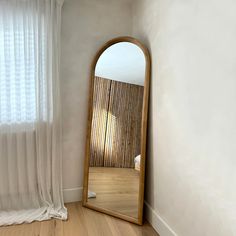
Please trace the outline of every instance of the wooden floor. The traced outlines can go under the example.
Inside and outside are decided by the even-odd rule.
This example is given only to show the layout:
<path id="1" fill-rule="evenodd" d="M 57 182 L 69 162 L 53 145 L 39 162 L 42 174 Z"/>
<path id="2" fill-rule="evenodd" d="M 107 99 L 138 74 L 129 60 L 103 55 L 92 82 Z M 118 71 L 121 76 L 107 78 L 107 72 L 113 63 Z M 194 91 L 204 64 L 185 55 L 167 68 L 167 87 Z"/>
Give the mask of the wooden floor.
<path id="1" fill-rule="evenodd" d="M 93 205 L 127 215 L 136 218 L 138 217 L 138 206 L 139 184 L 139 171 L 131 168 L 120 168 L 98 167 L 89 167 L 89 190 L 96 193 L 96 198 L 88 199 L 88 202 Z"/>
<path id="2" fill-rule="evenodd" d="M 69 219 L 66 221 L 55 220 L 55 219 L 47 221 L 39 222 L 35 222 L 30 224 L 26 224 L 4 227 L 0 227 L 0 236 L 159 236 L 147 222 L 142 226 L 138 226 L 110 216 L 82 207 L 80 203 L 71 203 L 66 205 L 68 210 L 69 215 Z"/>

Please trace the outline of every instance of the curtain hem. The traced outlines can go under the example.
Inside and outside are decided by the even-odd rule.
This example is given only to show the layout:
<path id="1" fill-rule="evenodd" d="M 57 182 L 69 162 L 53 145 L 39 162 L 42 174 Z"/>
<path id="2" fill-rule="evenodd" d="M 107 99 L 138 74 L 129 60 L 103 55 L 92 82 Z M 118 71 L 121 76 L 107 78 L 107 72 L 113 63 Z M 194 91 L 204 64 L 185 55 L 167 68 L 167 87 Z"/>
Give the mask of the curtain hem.
<path id="1" fill-rule="evenodd" d="M 49 220 L 54 218 L 62 220 L 67 220 L 67 210 L 65 207 L 59 208 L 61 209 L 56 209 L 50 206 L 48 207 L 44 207 L 37 209 L 21 210 L 17 211 L 1 212 L 0 215 L 0 226 L 7 226 L 11 225 L 27 223 L 31 223 L 35 221 L 40 221 Z"/>

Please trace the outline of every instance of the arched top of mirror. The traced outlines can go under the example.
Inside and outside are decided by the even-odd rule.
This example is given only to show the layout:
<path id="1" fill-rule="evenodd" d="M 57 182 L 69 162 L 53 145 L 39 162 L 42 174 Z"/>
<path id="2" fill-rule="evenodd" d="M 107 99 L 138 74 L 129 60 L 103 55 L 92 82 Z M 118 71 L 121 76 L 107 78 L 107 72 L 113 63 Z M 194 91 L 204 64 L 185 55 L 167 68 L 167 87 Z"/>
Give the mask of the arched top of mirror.
<path id="1" fill-rule="evenodd" d="M 122 82 L 139 85 L 144 85 L 145 77 L 145 71 L 146 63 L 144 54 L 141 48 L 135 44 L 128 42 L 119 42 L 114 44 L 109 47 L 102 53 L 97 62 L 95 70 L 95 76 Z"/>

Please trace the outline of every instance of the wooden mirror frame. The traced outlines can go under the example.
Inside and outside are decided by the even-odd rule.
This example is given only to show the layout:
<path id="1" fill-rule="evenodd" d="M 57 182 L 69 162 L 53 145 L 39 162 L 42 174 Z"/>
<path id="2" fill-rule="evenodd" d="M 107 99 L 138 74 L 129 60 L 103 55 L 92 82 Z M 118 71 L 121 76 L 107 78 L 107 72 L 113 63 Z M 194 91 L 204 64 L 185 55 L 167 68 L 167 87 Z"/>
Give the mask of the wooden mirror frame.
<path id="1" fill-rule="evenodd" d="M 89 104 L 88 109 L 88 120 L 87 129 L 85 157 L 84 168 L 84 174 L 83 197 L 83 206 L 106 214 L 140 225 L 142 225 L 143 221 L 144 190 L 145 180 L 145 173 L 146 151 L 147 127 L 148 110 L 149 92 L 150 81 L 151 67 L 151 62 L 150 55 L 148 50 L 141 42 L 134 38 L 127 36 L 112 39 L 104 44 L 96 54 L 94 58 L 91 66 L 90 81 Z M 93 102 L 94 84 L 95 70 L 97 62 L 100 57 L 105 50 L 111 46 L 115 44 L 122 42 L 129 42 L 134 44 L 139 47 L 142 51 L 144 55 L 146 63 L 145 76 L 144 89 L 143 102 L 142 113 L 141 136 L 141 154 L 140 173 L 139 186 L 138 209 L 138 218 L 131 217 L 118 212 L 103 208 L 94 206 L 88 202 L 88 189 L 89 171 L 90 149 L 91 130 L 93 109 Z"/>

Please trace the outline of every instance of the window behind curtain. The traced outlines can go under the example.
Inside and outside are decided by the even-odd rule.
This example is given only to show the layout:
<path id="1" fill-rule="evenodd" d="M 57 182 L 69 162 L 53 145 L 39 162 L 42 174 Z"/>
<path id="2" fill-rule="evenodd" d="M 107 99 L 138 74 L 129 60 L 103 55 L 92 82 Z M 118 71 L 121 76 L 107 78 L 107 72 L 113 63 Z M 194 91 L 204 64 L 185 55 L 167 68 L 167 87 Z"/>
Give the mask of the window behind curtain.
<path id="1" fill-rule="evenodd" d="M 40 98 L 41 104 L 37 104 L 38 90 L 43 90 L 42 85 L 46 82 L 45 77 L 46 54 L 45 49 L 45 28 L 43 16 L 37 18 L 37 22 L 34 23 L 35 16 L 32 15 L 32 10 L 30 7 L 26 8 L 22 11 L 16 7 L 12 8 L 10 4 L 7 13 L 0 10 L 0 125 L 11 124 L 34 123 L 37 119 L 37 109 L 42 109 L 46 111 L 46 102 L 46 98 L 47 90 L 39 94 L 43 94 L 44 99 Z M 38 39 L 38 34 L 41 34 L 40 41 Z M 40 24 L 38 24 L 38 20 L 40 20 Z M 41 80 L 40 84 L 37 80 Z"/>

